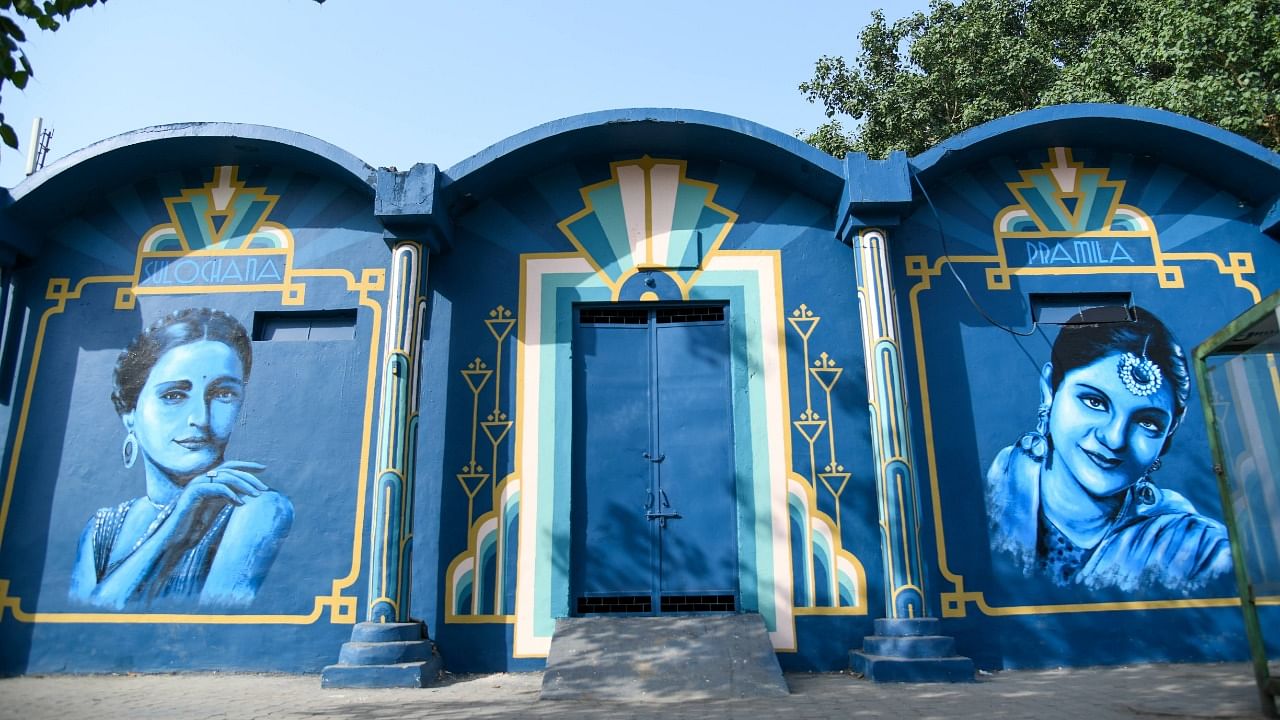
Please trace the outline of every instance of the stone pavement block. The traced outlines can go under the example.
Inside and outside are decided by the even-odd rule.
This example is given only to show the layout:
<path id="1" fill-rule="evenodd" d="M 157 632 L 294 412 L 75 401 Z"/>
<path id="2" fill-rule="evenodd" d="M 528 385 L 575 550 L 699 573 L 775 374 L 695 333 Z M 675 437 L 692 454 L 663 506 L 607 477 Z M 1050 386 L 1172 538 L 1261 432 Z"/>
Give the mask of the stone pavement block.
<path id="1" fill-rule="evenodd" d="M 679 704 L 632 702 L 538 701 L 542 673 L 446 676 L 440 685 L 422 689 L 322 690 L 315 675 L 295 676 L 222 674 L 27 677 L 0 679 L 0 720 L 110 720 L 116 718 L 221 718 L 282 720 L 352 718 L 356 720 L 498 718 L 646 718 L 706 720 L 710 718 L 922 718 L 990 720 L 1133 720 L 1137 718 L 1212 718 L 1216 720 L 1259 717 L 1251 666 L 1240 663 L 1203 665 L 1153 665 L 1057 670 L 1001 672 L 982 676 L 978 682 L 960 685 L 879 685 L 844 674 L 787 674 L 790 697 L 691 701 Z"/>

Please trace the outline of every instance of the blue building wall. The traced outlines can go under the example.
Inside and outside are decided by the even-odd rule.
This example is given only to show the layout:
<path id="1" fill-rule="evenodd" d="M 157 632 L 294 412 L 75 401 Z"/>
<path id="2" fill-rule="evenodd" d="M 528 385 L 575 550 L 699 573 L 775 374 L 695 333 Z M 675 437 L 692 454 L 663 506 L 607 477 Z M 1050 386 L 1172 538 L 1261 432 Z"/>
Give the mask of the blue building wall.
<path id="1" fill-rule="evenodd" d="M 592 245 L 588 230 L 578 229 L 572 240 L 565 220 L 582 214 L 586 195 L 604 204 L 616 178 L 647 163 L 684 173 L 675 215 L 692 213 L 706 198 L 734 221 L 713 226 L 724 234 L 705 258 L 704 278 L 689 282 L 688 297 L 726 299 L 743 335 L 757 335 L 761 300 L 756 276 L 715 280 L 715 257 L 762 265 L 769 276 L 770 345 L 781 353 L 786 369 L 774 389 L 784 392 L 790 417 L 769 429 L 792 449 L 779 465 L 789 482 L 771 510 L 783 516 L 784 527 L 805 530 L 815 521 L 829 534 L 808 551 L 819 556 L 818 574 L 789 578 L 791 568 L 778 568 L 774 578 L 744 578 L 744 605 L 758 603 L 770 613 L 775 584 L 797 606 L 772 609 L 803 663 L 838 664 L 879 596 L 879 577 L 864 570 L 879 561 L 874 505 L 858 500 L 871 494 L 865 400 L 849 250 L 831 239 L 833 215 L 829 207 L 759 171 L 711 158 L 671 160 L 642 156 L 592 157 L 552 167 L 501 189 L 456 220 L 453 249 L 432 262 L 432 328 L 449 328 L 431 337 L 424 377 L 440 379 L 427 397 L 437 412 L 431 422 L 445 431 L 424 434 L 422 483 L 438 478 L 439 497 L 419 497 L 418 516 L 439 516 L 439 576 L 420 580 L 416 597 L 436 600 L 422 614 L 435 620 L 431 634 L 444 646 L 476 648 L 450 661 L 458 670 L 538 666 L 541 660 L 521 661 L 516 619 L 518 566 L 551 587 L 548 617 L 564 613 L 570 602 L 568 580 L 553 562 L 548 570 L 517 554 L 518 512 L 530 503 L 516 495 L 527 472 L 518 471 L 514 448 L 522 430 L 516 412 L 521 374 L 520 333 L 532 321 L 520 291 L 532 284 L 527 265 L 537 261 L 572 263 L 591 257 L 598 265 L 621 267 L 591 290 L 575 291 L 569 303 L 558 304 L 547 327 L 572 328 L 571 302 L 622 299 L 630 289 L 625 278 L 636 257 L 599 257 L 613 250 Z M 741 471 L 768 463 L 764 437 L 752 445 L 751 404 L 764 402 L 764 389 L 752 389 L 744 359 L 734 400 Z M 782 551 L 807 568 L 802 540 L 778 551 L 749 528 L 739 543 L 742 557 Z M 555 420 L 556 434 L 544 431 L 543 452 L 548 455 L 570 452 L 566 420 Z M 847 637 L 824 643 L 833 633 L 816 629 L 825 615 L 847 617 Z M 739 507 L 752 506 L 757 480 L 744 478 Z M 664 300 L 682 300 L 677 281 L 668 276 L 655 288 L 671 292 Z M 557 519 L 567 517 L 572 498 L 550 501 Z M 587 268 L 572 284 L 591 287 L 597 274 Z M 566 396 L 541 400 L 563 410 Z M 599 220 L 607 234 L 619 217 Z M 559 539 L 546 552 L 568 553 Z M 846 557 L 839 572 L 828 555 Z M 555 341 L 567 350 L 567 335 Z"/>
<path id="2" fill-rule="evenodd" d="M 909 317 L 912 370 L 921 380 L 912 387 L 926 497 L 935 520 L 928 529 L 938 558 L 933 585 L 940 594 L 942 613 L 979 663 L 1009 667 L 1238 656 L 1242 629 L 1231 566 L 1161 574 L 1116 569 L 1090 577 L 1061 577 L 1024 562 L 1003 538 L 994 507 L 1002 480 L 989 473 L 999 453 L 1037 425 L 1041 371 L 1063 326 L 1044 321 L 1033 325 L 1033 312 L 1051 313 L 1054 305 L 1094 302 L 1098 295 L 1120 297 L 1163 321 L 1189 357 L 1195 345 L 1276 287 L 1280 246 L 1259 231 L 1255 204 L 1179 167 L 1176 152 L 1159 159 L 1079 146 L 1030 148 L 1023 152 L 982 157 L 929 183 L 932 206 L 919 205 L 898 230 L 898 278 L 904 317 Z M 1220 523 L 1223 516 L 1195 386 L 1153 481 L 1161 491 L 1179 492 L 1203 516 Z M 1195 541 L 1169 531 L 1161 541 L 1187 555 Z M 1058 198 L 1076 192 L 1078 212 L 1072 217 Z"/>
<path id="3" fill-rule="evenodd" d="M 851 243 L 868 229 L 884 234 L 895 295 L 878 312 L 898 315 L 908 416 L 891 420 L 909 442 L 920 526 L 902 528 L 919 550 L 925 606 L 959 640 L 959 650 L 987 668 L 1244 657 L 1245 647 L 1234 580 L 1203 553 L 1196 573 L 1067 572 L 1010 538 L 1018 527 L 1042 527 L 1017 505 L 1000 453 L 1037 427 L 1042 371 L 1070 307 L 1123 301 L 1148 310 L 1186 351 L 1276 286 L 1280 158 L 1246 141 L 1166 112 L 1082 105 L 1023 114 L 966 133 L 919 157 L 842 163 L 781 134 L 741 120 L 692 111 L 621 111 L 570 118 L 526 131 L 450 169 L 378 170 L 306 136 L 247 126 L 185 126 L 123 136 L 70 156 L 2 197 L 0 255 L 7 280 L 0 418 L 6 433 L 0 542 L 0 673 L 191 669 L 318 671 L 368 612 L 368 581 L 403 572 L 409 579 L 407 617 L 423 620 L 452 671 L 540 668 L 557 618 L 573 614 L 574 310 L 584 305 L 723 302 L 728 319 L 739 608 L 762 614 L 785 669 L 838 670 L 892 603 L 902 578 L 886 579 L 888 525 L 913 514 L 884 504 L 870 428 L 895 406 L 868 400 L 868 378 L 886 372 L 863 351 L 884 338 L 866 336 Z M 122 454 L 163 454 L 110 400 L 118 355 L 154 322 L 186 308 L 208 308 L 234 318 L 252 337 L 252 374 L 207 386 L 211 356 L 178 364 L 197 387 L 155 396 L 174 404 L 193 394 L 228 421 L 221 441 L 205 430 L 190 452 L 266 466 L 189 464 L 176 485 L 220 484 L 245 507 L 274 510 L 220 530 L 213 503 L 171 557 L 111 593 L 107 587 L 173 527 L 186 506 L 146 503 L 147 459 L 126 469 Z M 420 367 L 409 369 L 420 398 L 412 497 L 398 522 L 412 529 L 398 556 L 370 560 L 374 519 L 375 497 L 383 406 L 387 317 L 413 315 L 390 285 L 393 244 L 409 240 L 429 247 Z M 1195 386 L 1153 480 L 1162 499 L 1143 508 L 1178 508 L 1208 548 L 1221 515 Z M 1064 421 L 1067 397 L 1056 396 L 1048 413 L 1062 464 L 1085 431 Z M 215 593 L 225 548 L 252 548 L 230 591 Z M 139 544 L 99 560 L 85 540 L 113 534 Z M 1179 524 L 1160 547 L 1185 561 L 1191 532 Z M 1150 379 L 1109 364 L 1106 383 Z M 1143 390 L 1120 400 L 1173 397 Z"/>
<path id="4" fill-rule="evenodd" d="M 9 390 L 12 402 L 5 461 L 4 544 L 0 572 L 5 584 L 4 667 L 6 672 L 315 667 L 325 662 L 355 619 L 363 575 L 364 503 L 377 366 L 370 362 L 380 340 L 379 317 L 388 252 L 364 191 L 284 166 L 177 167 L 133 183 L 104 187 L 72 217 L 51 218 L 40 254 L 15 277 L 5 349 L 17 356 Z M 239 502 L 276 497 L 282 516 L 274 526 L 253 529 L 260 566 L 232 592 L 164 584 L 173 560 L 158 562 L 133 589 L 110 594 L 76 586 L 72 576 L 93 563 L 92 551 L 110 544 L 109 533 L 85 542 L 107 509 L 132 501 L 130 512 L 147 502 L 147 460 L 125 467 L 121 455 L 127 432 L 112 404 L 113 367 L 133 338 L 173 313 L 192 308 L 211 308 L 237 321 L 252 340 L 252 372 L 243 378 L 242 407 L 231 429 L 223 460 L 260 463 L 248 470 L 271 492 L 236 491 Z M 124 529 L 118 537 L 140 537 L 134 556 L 160 531 Z M 234 524 L 221 533 L 218 556 L 233 545 Z M 119 546 L 107 565 L 121 564 L 131 554 Z M 204 438 L 206 432 L 190 424 L 178 434 Z"/>

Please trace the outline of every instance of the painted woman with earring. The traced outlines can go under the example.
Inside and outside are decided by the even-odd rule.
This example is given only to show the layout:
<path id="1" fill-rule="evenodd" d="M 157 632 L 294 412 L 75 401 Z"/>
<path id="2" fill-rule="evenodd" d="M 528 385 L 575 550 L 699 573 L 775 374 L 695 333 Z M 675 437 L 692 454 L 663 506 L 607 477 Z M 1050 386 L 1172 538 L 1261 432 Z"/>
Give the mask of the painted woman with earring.
<path id="1" fill-rule="evenodd" d="M 253 599 L 292 524 L 293 508 L 287 497 L 270 489 L 258 476 L 266 467 L 255 462 L 228 460 L 223 455 L 240 410 L 252 365 L 251 343 L 243 326 L 228 314 L 206 308 L 190 308 L 167 315 L 138 336 L 116 361 L 112 400 L 126 432 L 120 455 L 127 469 L 141 461 L 146 479 L 146 494 L 97 511 L 81 534 L 70 590 L 71 599 L 110 609 L 153 604 L 243 607 Z"/>
<path id="2" fill-rule="evenodd" d="M 1152 584 L 1176 590 L 1192 590 L 1232 568 L 1227 536 L 1224 525 L 1200 514 L 1182 494 L 1158 487 L 1156 474 L 1186 411 L 1191 389 L 1187 357 L 1166 327 L 1146 310 L 1135 307 L 1133 322 L 1097 322 L 1095 312 L 1084 311 L 1062 328 L 1040 377 L 1042 399 L 1036 428 L 999 453 L 987 472 L 993 547 L 1018 555 L 1025 570 L 1040 572 L 1059 585 L 1081 584 L 1094 589 L 1112 587 L 1128 591 Z"/>

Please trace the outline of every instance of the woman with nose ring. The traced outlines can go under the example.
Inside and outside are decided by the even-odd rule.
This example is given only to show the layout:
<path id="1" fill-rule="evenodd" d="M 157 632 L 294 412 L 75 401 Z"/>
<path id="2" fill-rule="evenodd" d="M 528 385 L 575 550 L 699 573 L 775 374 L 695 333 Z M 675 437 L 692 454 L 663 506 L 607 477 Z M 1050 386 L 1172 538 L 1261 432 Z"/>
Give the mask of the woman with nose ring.
<path id="1" fill-rule="evenodd" d="M 1175 491 L 1158 488 L 1155 475 L 1185 414 L 1191 389 L 1186 355 L 1165 326 L 1147 311 L 1135 306 L 1133 322 L 1098 322 L 1098 309 L 1084 311 L 1062 328 L 1041 375 L 1041 404 L 1036 428 L 999 453 L 987 472 L 993 546 L 1018 556 L 1027 572 L 1037 571 L 1062 586 L 1077 583 L 1093 588 L 1112 587 L 1128 591 L 1152 584 L 1175 590 L 1193 590 L 1232 567 L 1225 526 L 1198 513 L 1192 503 Z"/>
<path id="2" fill-rule="evenodd" d="M 142 465 L 146 483 L 146 494 L 97 511 L 85 527 L 79 542 L 70 593 L 72 599 L 110 609 L 157 603 L 241 608 L 252 601 L 293 521 L 293 508 L 287 497 L 270 489 L 258 476 L 267 468 L 255 462 L 225 459 L 226 445 L 241 408 L 252 365 L 251 343 L 243 326 L 228 314 L 205 308 L 190 308 L 166 316 L 141 333 L 120 356 L 114 371 L 112 400 L 126 433 L 121 452 L 124 466 Z"/>

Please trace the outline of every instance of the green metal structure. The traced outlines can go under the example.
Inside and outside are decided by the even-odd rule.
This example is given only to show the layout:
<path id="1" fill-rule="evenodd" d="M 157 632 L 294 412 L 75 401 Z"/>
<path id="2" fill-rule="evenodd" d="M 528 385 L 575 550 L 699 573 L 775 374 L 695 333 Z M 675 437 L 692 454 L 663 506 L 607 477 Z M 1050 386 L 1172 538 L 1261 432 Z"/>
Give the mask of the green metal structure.
<path id="1" fill-rule="evenodd" d="M 1263 711 L 1269 717 L 1280 717 L 1275 700 L 1280 693 L 1280 678 L 1272 676 L 1259 609 L 1260 598 L 1275 596 L 1280 587 L 1280 375 L 1276 358 L 1280 351 L 1280 292 L 1273 293 L 1229 323 L 1197 347 L 1193 358 L 1204 413 L 1212 429 L 1208 435 L 1226 523 L 1228 527 L 1246 631 Z"/>

